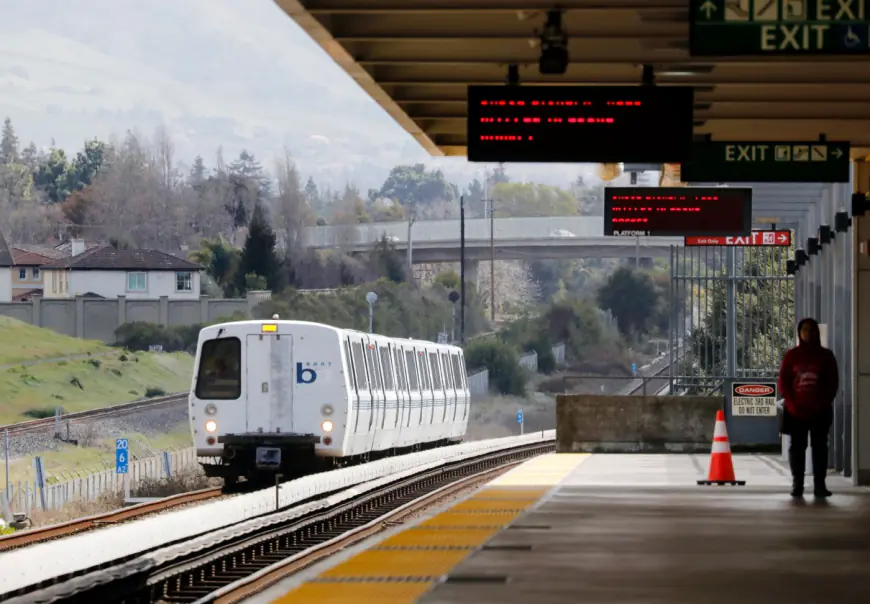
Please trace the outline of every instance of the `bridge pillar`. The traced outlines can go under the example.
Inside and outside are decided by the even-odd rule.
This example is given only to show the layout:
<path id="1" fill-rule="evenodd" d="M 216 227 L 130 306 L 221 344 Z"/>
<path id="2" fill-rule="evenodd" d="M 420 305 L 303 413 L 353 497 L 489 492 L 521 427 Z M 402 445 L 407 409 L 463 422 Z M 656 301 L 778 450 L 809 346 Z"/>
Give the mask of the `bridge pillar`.
<path id="1" fill-rule="evenodd" d="M 851 231 L 853 268 L 851 272 L 852 284 L 852 358 L 851 375 L 853 399 L 852 430 L 852 452 L 853 482 L 858 485 L 870 485 L 870 256 L 861 252 L 861 242 L 870 242 L 870 214 L 860 217 L 854 217 Z M 861 159 L 853 164 L 853 181 L 854 191 L 866 192 L 870 191 L 870 163 Z"/>
<path id="2" fill-rule="evenodd" d="M 466 260 L 465 265 L 465 280 L 467 285 L 478 288 L 479 284 L 479 273 L 480 261 L 472 260 Z"/>

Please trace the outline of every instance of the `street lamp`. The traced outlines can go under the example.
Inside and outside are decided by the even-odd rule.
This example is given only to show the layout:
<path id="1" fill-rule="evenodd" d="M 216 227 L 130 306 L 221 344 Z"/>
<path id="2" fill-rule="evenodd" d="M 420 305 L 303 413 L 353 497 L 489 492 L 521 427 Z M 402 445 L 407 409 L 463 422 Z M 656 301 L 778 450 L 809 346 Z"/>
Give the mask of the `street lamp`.
<path id="1" fill-rule="evenodd" d="M 452 304 L 452 318 L 451 341 L 453 343 L 455 343 L 456 314 L 456 303 L 460 298 L 460 294 L 453 289 L 448 295 L 448 299 Z"/>
<path id="2" fill-rule="evenodd" d="M 374 303 L 377 301 L 378 297 L 375 292 L 370 291 L 366 295 L 366 300 L 369 305 L 369 333 L 373 333 L 373 311 Z"/>

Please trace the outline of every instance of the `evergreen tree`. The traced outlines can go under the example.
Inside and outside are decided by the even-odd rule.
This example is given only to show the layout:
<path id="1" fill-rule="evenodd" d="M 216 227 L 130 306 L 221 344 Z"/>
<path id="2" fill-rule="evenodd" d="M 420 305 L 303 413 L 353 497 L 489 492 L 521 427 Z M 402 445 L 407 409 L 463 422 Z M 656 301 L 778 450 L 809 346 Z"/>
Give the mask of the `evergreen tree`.
<path id="1" fill-rule="evenodd" d="M 3 124 L 2 133 L 0 136 L 0 164 L 8 164 L 17 163 L 19 158 L 19 140 L 12 126 L 11 119 L 6 117 Z"/>
<path id="2" fill-rule="evenodd" d="M 318 205 L 320 198 L 319 192 L 316 184 L 312 177 L 309 177 L 304 189 L 304 193 L 309 205 L 314 206 Z"/>
<path id="3" fill-rule="evenodd" d="M 200 187 L 205 183 L 207 176 L 207 170 L 204 164 L 204 162 L 201 156 L 197 155 L 190 170 L 188 181 L 195 188 Z"/>
<path id="4" fill-rule="evenodd" d="M 257 275 L 265 278 L 268 288 L 276 292 L 280 287 L 280 263 L 275 251 L 276 237 L 266 219 L 262 205 L 257 202 L 254 209 L 248 229 L 248 233 L 243 250 L 239 268 L 236 279 L 236 284 L 240 291 L 247 291 L 248 275 Z"/>

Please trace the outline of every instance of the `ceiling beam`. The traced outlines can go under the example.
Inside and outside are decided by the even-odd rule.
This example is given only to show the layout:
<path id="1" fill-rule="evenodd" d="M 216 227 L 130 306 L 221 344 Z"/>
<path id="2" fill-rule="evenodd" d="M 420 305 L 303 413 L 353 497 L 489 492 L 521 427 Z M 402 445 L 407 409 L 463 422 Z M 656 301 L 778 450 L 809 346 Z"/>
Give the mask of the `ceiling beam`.
<path id="1" fill-rule="evenodd" d="M 553 0 L 356 0 L 306 0 L 302 3 L 310 14 L 381 14 L 385 13 L 402 14 L 458 13 L 477 16 L 489 13 L 531 13 L 550 10 L 555 6 Z M 655 0 L 654 2 L 642 0 L 563 0 L 557 3 L 560 9 L 570 12 L 580 11 L 631 12 L 641 11 L 648 12 L 679 12 L 686 15 L 689 11 L 685 0 Z"/>

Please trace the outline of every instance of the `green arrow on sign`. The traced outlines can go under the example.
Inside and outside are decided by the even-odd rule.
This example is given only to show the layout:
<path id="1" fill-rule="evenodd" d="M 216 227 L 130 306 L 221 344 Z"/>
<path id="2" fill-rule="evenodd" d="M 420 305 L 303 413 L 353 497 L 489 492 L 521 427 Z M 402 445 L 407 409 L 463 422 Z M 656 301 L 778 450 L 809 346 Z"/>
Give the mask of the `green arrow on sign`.
<path id="1" fill-rule="evenodd" d="M 707 0 L 700 6 L 699 10 L 705 14 L 707 20 L 711 20 L 713 15 L 718 9 L 716 3 L 711 0 Z"/>

